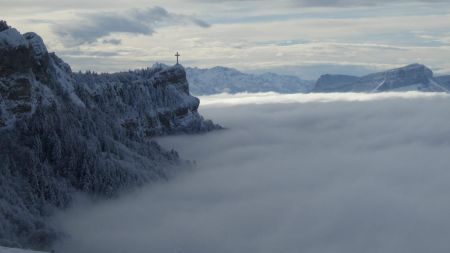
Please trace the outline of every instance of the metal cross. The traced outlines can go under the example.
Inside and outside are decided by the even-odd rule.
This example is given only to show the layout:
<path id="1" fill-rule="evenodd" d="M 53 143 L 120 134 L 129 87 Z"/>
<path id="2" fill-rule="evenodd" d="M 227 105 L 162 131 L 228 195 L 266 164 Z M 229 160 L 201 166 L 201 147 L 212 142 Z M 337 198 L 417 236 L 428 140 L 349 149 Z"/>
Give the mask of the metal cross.
<path id="1" fill-rule="evenodd" d="M 181 56 L 178 52 L 174 55 L 177 57 L 177 64 L 179 64 L 179 56 Z"/>

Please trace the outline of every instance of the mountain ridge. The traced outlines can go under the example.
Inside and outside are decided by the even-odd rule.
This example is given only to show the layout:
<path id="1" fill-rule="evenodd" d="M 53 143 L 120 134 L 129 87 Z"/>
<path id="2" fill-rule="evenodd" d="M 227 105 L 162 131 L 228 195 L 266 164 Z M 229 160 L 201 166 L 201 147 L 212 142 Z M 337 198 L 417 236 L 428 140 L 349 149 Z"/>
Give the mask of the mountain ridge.
<path id="1" fill-rule="evenodd" d="M 110 198 L 122 192 L 155 180 L 166 180 L 183 167 L 191 164 L 182 160 L 176 151 L 165 150 L 150 137 L 170 134 L 207 132 L 221 127 L 204 119 L 198 112 L 199 100 L 191 96 L 185 70 L 181 65 L 156 67 L 114 74 L 72 73 L 70 66 L 53 53 L 49 53 L 41 37 L 34 33 L 22 33 L 0 22 L 0 221 L 0 245 L 12 247 L 27 247 L 35 249 L 48 249 L 62 234 L 46 220 L 58 209 L 64 209 L 71 205 L 74 192 L 81 192 L 89 195 Z"/>
<path id="2" fill-rule="evenodd" d="M 282 93 L 289 93 L 308 92 L 312 87 L 312 82 L 301 79 L 295 76 L 274 74 L 276 73 L 250 74 L 244 73 L 236 69 L 219 66 L 211 68 L 199 68 L 195 67 L 186 69 L 188 79 L 191 85 L 191 89 L 194 94 L 201 95 L 208 95 L 220 93 L 232 93 L 230 94 L 245 92 L 268 92 L 270 91 Z"/>
<path id="3" fill-rule="evenodd" d="M 312 92 L 374 92 L 397 91 L 404 91 L 413 90 L 429 92 L 447 92 L 448 90 L 440 85 L 433 76 L 432 70 L 421 64 L 411 64 L 404 67 L 389 70 L 381 72 L 375 73 L 360 77 L 337 75 L 323 75 L 318 79 Z"/>

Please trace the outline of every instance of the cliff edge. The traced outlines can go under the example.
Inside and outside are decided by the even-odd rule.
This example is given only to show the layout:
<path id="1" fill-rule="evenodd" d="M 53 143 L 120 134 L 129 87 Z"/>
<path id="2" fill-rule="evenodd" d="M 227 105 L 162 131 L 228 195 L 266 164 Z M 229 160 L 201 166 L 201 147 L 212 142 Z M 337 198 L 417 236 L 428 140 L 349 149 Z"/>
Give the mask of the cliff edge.
<path id="1" fill-rule="evenodd" d="M 189 88 L 184 69 L 180 64 L 172 67 L 155 66 L 147 69 L 114 74 L 72 73 L 71 68 L 53 53 L 49 53 L 41 37 L 34 33 L 22 33 L 0 21 L 0 245 L 12 247 L 30 247 L 36 249 L 47 249 L 61 234 L 46 221 L 55 211 L 70 206 L 74 193 L 79 192 L 101 197 L 114 197 L 120 192 L 156 180 L 167 179 L 186 162 L 182 161 L 176 152 L 165 150 L 152 140 L 153 136 L 180 133 L 197 133 L 219 128 L 210 121 L 204 120 L 197 111 L 199 100 L 189 95 Z"/>

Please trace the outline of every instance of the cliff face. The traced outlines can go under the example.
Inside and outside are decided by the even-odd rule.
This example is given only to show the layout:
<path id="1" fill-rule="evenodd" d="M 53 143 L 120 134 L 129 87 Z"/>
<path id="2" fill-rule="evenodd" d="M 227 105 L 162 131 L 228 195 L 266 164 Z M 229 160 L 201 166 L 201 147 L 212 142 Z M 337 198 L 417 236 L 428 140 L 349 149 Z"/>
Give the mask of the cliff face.
<path id="1" fill-rule="evenodd" d="M 321 77 L 312 92 L 374 92 L 397 91 L 410 91 L 414 90 L 418 91 L 435 92 L 444 92 L 448 90 L 437 83 L 433 77 L 433 72 L 425 66 L 420 64 L 412 64 L 402 68 L 394 69 L 361 77 L 357 77 L 336 75 L 326 75 Z"/>
<path id="2" fill-rule="evenodd" d="M 111 197 L 123 190 L 132 188 L 153 180 L 167 179 L 182 162 L 175 151 L 166 151 L 148 137 L 164 134 L 201 132 L 217 128 L 212 122 L 203 120 L 197 111 L 199 100 L 189 95 L 189 90 L 185 72 L 181 66 L 167 67 L 157 66 L 143 70 L 113 74 L 73 74 L 69 66 L 53 53 L 48 53 L 42 39 L 34 33 L 21 34 L 16 30 L 1 24 L 0 33 L 0 246 L 27 246 L 42 250 L 60 235 L 45 221 L 56 208 L 64 208 L 71 204 L 73 192 L 83 192 L 93 195 Z"/>
<path id="3" fill-rule="evenodd" d="M 192 133 L 211 130 L 218 127 L 211 122 L 203 120 L 197 111 L 199 104 L 199 100 L 189 94 L 189 86 L 184 68 L 180 65 L 169 67 L 162 65 L 155 65 L 151 68 L 112 74 L 97 74 L 87 73 L 74 75 L 77 84 L 87 93 L 84 97 L 93 97 L 94 105 L 116 119 L 118 123 L 126 129 L 128 134 L 140 138 L 149 137 L 159 135 L 179 133 Z"/>

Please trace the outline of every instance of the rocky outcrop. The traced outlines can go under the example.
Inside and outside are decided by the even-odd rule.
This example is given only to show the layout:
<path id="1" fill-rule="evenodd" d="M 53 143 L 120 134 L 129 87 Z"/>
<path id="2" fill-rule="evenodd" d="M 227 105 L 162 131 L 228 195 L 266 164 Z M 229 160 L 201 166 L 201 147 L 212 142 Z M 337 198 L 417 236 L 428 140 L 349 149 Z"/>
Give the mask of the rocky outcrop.
<path id="1" fill-rule="evenodd" d="M 420 64 L 414 64 L 401 68 L 395 69 L 360 77 L 336 75 L 326 75 L 321 77 L 312 92 L 375 92 L 398 91 L 408 91 L 412 90 L 432 92 L 444 92 L 448 90 L 441 86 L 433 77 L 433 72 L 425 66 Z"/>
<path id="2" fill-rule="evenodd" d="M 444 91 L 434 84 L 433 83 L 433 73 L 430 69 L 423 65 L 419 64 L 413 64 L 402 68 L 390 70 L 384 73 L 383 81 L 376 87 L 376 91 L 385 91 L 401 89 L 413 85 L 419 85 L 418 89 L 425 91 Z M 374 79 L 378 76 L 374 75 L 372 76 Z"/>
<path id="3" fill-rule="evenodd" d="M 0 246 L 25 246 L 44 250 L 60 235 L 46 220 L 55 209 L 68 207 L 71 203 L 74 191 L 102 197 L 112 197 L 121 192 L 154 180 L 166 179 L 184 163 L 175 151 L 165 151 L 151 137 L 165 134 L 202 132 L 217 128 L 212 122 L 203 120 L 197 111 L 199 100 L 190 96 L 184 68 L 179 65 L 171 67 L 155 66 L 147 69 L 114 74 L 72 73 L 71 68 L 53 53 L 49 53 L 42 40 L 36 33 L 21 34 L 13 28 L 0 24 Z"/>

